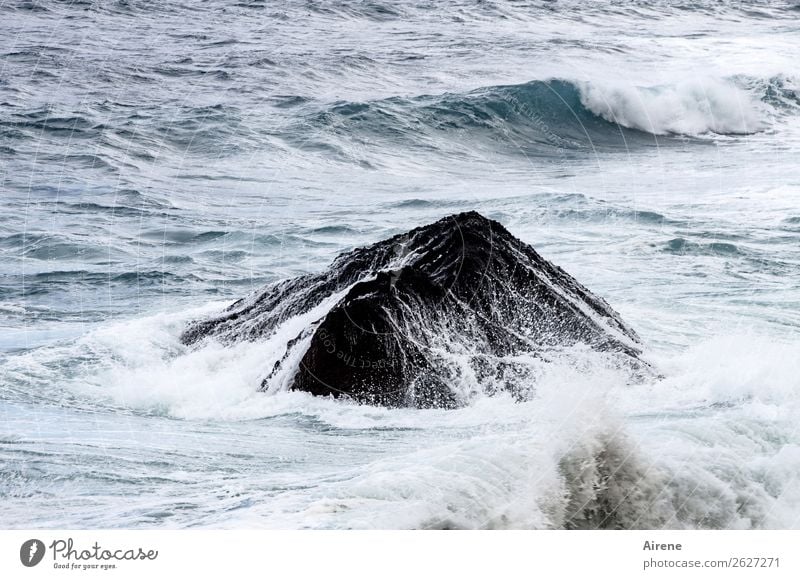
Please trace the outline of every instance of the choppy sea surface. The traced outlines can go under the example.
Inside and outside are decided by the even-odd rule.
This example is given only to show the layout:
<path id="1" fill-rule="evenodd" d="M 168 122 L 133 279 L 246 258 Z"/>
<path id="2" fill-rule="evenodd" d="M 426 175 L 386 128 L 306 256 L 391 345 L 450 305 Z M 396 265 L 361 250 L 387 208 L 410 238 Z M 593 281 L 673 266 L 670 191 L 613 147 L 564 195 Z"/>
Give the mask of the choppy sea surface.
<path id="1" fill-rule="evenodd" d="M 796 2 L 328 1 L 247 2 L 0 1 L 0 528 L 192 527 L 297 528 L 800 528 L 800 64 L 800 6 Z M 466 209 L 497 220 L 609 302 L 640 335 L 661 378 L 633 386 L 599 358 L 546 366 L 529 402 L 477 395 L 460 410 L 383 409 L 288 392 L 267 395 L 256 391 L 282 340 L 187 349 L 177 338 L 187 321 L 222 307 L 271 281 L 323 269 L 341 252 Z"/>

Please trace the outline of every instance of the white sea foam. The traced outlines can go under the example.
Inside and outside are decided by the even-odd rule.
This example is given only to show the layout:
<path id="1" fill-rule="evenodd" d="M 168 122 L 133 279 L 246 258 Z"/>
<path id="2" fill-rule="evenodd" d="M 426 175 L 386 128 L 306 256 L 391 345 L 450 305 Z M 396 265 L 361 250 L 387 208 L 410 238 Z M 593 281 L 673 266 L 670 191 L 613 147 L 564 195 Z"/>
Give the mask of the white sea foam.
<path id="1" fill-rule="evenodd" d="M 265 368 L 281 354 L 286 340 L 294 337 L 295 324 L 269 341 L 224 347 L 211 341 L 191 350 L 179 345 L 178 335 L 186 320 L 203 312 L 199 310 L 112 324 L 49 356 L 44 367 L 60 356 L 75 357 L 90 350 L 105 361 L 99 368 L 89 368 L 67 386 L 77 394 L 145 413 L 236 427 L 252 421 L 302 415 L 324 427 L 280 429 L 298 449 L 312 453 L 311 463 L 264 485 L 302 483 L 301 488 L 273 494 L 269 500 L 254 498 L 248 508 L 198 522 L 215 526 L 403 528 L 456 528 L 667 527 L 782 528 L 798 526 L 800 496 L 794 483 L 800 464 L 798 344 L 750 335 L 722 337 L 701 343 L 680 354 L 655 356 L 665 378 L 636 385 L 626 385 L 626 377 L 596 353 L 584 349 L 538 369 L 535 399 L 519 404 L 506 395 L 479 397 L 470 406 L 455 411 L 373 408 L 291 392 L 257 393 Z M 272 437 L 280 431 L 266 422 L 259 436 Z M 332 461 L 331 432 L 335 437 L 336 459 Z"/>
<path id="2" fill-rule="evenodd" d="M 752 94 L 730 81 L 709 78 L 683 81 L 674 84 L 651 87 L 644 87 L 626 83 L 580 83 L 582 104 L 589 110 L 607 120 L 629 128 L 636 129 L 658 135 L 672 134 L 699 135 L 707 133 L 726 134 L 746 134 L 763 130 L 767 125 L 765 108 Z"/>

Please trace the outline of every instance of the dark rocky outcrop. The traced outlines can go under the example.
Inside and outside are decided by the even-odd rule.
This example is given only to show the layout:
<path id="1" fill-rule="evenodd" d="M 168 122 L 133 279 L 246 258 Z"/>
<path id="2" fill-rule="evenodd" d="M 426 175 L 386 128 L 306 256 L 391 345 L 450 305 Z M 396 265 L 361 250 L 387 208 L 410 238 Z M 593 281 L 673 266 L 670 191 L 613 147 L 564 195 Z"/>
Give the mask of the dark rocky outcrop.
<path id="1" fill-rule="evenodd" d="M 490 393 L 503 388 L 523 397 L 532 382 L 530 359 L 545 360 L 578 343 L 609 354 L 617 363 L 641 371 L 649 367 L 639 359 L 638 337 L 603 300 L 590 292 L 569 275 L 540 256 L 533 248 L 513 236 L 500 224 L 472 211 L 455 215 L 380 242 L 339 255 L 327 271 L 272 284 L 250 297 L 236 302 L 218 316 L 192 323 L 183 334 L 183 343 L 191 344 L 211 335 L 224 342 L 265 339 L 302 316 L 308 319 L 286 345 L 286 353 L 266 370 L 262 390 L 293 388 L 319 395 L 345 396 L 363 403 L 392 406 L 453 407 L 464 404 L 477 386 Z"/>

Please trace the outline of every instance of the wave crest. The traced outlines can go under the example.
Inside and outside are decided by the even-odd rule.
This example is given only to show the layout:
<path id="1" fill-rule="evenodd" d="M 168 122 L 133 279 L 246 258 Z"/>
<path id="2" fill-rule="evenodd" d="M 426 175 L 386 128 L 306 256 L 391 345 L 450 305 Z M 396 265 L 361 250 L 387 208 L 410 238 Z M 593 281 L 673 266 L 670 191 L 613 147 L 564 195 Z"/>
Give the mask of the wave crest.
<path id="1" fill-rule="evenodd" d="M 405 148 L 426 153 L 434 151 L 456 157 L 478 153 L 519 153 L 542 157 L 601 151 L 627 150 L 639 147 L 669 145 L 672 137 L 701 137 L 707 135 L 745 135 L 766 130 L 776 116 L 796 113 L 798 102 L 790 81 L 781 77 L 766 79 L 733 77 L 724 79 L 689 80 L 667 85 L 641 86 L 632 84 L 548 79 L 513 85 L 491 86 L 467 92 L 390 98 L 361 102 L 341 101 L 313 111 L 308 108 L 282 137 L 292 145 L 303 149 L 337 151 L 347 158 L 348 152 L 375 145 L 385 149 Z"/>
<path id="2" fill-rule="evenodd" d="M 713 80 L 687 81 L 672 85 L 649 87 L 640 87 L 620 84 L 603 86 L 584 83 L 580 85 L 581 103 L 591 112 L 609 121 L 631 129 L 635 129 L 657 135 L 677 134 L 686 135 L 698 135 L 706 133 L 727 134 L 747 134 L 760 131 L 766 128 L 764 104 L 751 93 L 731 81 Z"/>

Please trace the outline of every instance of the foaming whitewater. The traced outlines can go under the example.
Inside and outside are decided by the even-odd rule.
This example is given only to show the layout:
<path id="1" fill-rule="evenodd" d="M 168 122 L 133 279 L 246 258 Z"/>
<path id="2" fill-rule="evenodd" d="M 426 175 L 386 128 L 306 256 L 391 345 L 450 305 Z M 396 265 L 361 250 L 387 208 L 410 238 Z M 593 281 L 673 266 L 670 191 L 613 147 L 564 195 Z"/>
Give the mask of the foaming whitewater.
<path id="1" fill-rule="evenodd" d="M 385 409 L 284 391 L 270 394 L 256 391 L 265 361 L 280 355 L 288 335 L 280 331 L 268 341 L 225 346 L 211 341 L 192 351 L 180 345 L 180 334 L 187 320 L 210 311 L 206 307 L 177 314 L 166 313 L 100 328 L 71 345 L 36 351 L 4 366 L 5 376 L 25 372 L 50 392 L 40 411 L 12 395 L 3 409 L 7 419 L 34 421 L 64 406 L 71 408 L 62 429 L 39 428 L 36 437 L 44 447 L 77 445 L 89 455 L 132 452 L 149 470 L 109 483 L 115 488 L 153 477 L 141 491 L 155 494 L 148 501 L 170 511 L 172 485 L 184 486 L 180 509 L 157 522 L 171 526 L 362 528 L 776 528 L 796 527 L 800 504 L 795 479 L 800 460 L 797 342 L 777 343 L 763 336 L 745 335 L 711 339 L 676 355 L 658 357 L 663 377 L 632 386 L 624 373 L 600 354 L 581 348 L 537 369 L 536 395 L 522 403 L 507 395 L 479 396 L 471 406 L 455 410 Z M 133 526 L 154 522 L 146 511 L 132 509 L 120 514 L 113 496 L 105 507 L 116 510 L 95 521 L 75 512 L 74 525 Z M 219 435 L 227 446 L 203 481 L 195 463 L 214 450 L 196 447 L 206 438 Z M 6 475 L 6 514 L 37 502 Z M 246 508 L 208 507 L 231 487 L 247 496 Z M 99 425 L 109 426 L 109 409 L 124 413 L 108 439 L 94 434 Z M 71 380 L 55 381 L 74 360 L 86 361 Z M 75 484 L 101 487 L 91 472 L 81 474 Z M 159 436 L 161 447 L 149 448 L 150 436 Z M 12 441 L 21 452 L 27 444 L 22 440 Z M 174 447 L 166 456 L 153 456 Z"/>
<path id="2" fill-rule="evenodd" d="M 134 0 L 120 5 L 73 3 L 0 4 L 0 328 L 0 528 L 723 528 L 727 529 L 800 528 L 800 288 L 800 101 L 795 5 L 782 1 L 754 6 L 718 2 L 586 3 L 364 2 L 204 3 L 200 6 L 155 5 Z M 337 255 L 467 210 L 497 221 L 612 306 L 639 336 L 654 373 L 635 380 L 604 353 L 574 345 L 546 358 L 517 356 L 526 396 L 515 396 L 469 372 L 468 358 L 444 347 L 466 405 L 448 410 L 365 406 L 288 390 L 296 360 L 286 360 L 263 392 L 264 379 L 295 338 L 338 299 L 335 292 L 306 314 L 286 317 L 271 333 L 235 343 L 209 339 L 188 347 L 180 339 L 189 322 L 211 315 L 273 282 L 323 272 Z"/>
<path id="3" fill-rule="evenodd" d="M 639 87 L 627 85 L 608 86 L 585 84 L 581 92 L 581 102 L 586 108 L 610 122 L 658 135 L 676 134 L 687 135 L 700 135 L 706 133 L 729 134 L 745 134 L 757 132 L 767 127 L 767 110 L 763 103 L 754 95 L 733 83 L 719 80 L 691 80 L 672 85 L 649 87 Z"/>

